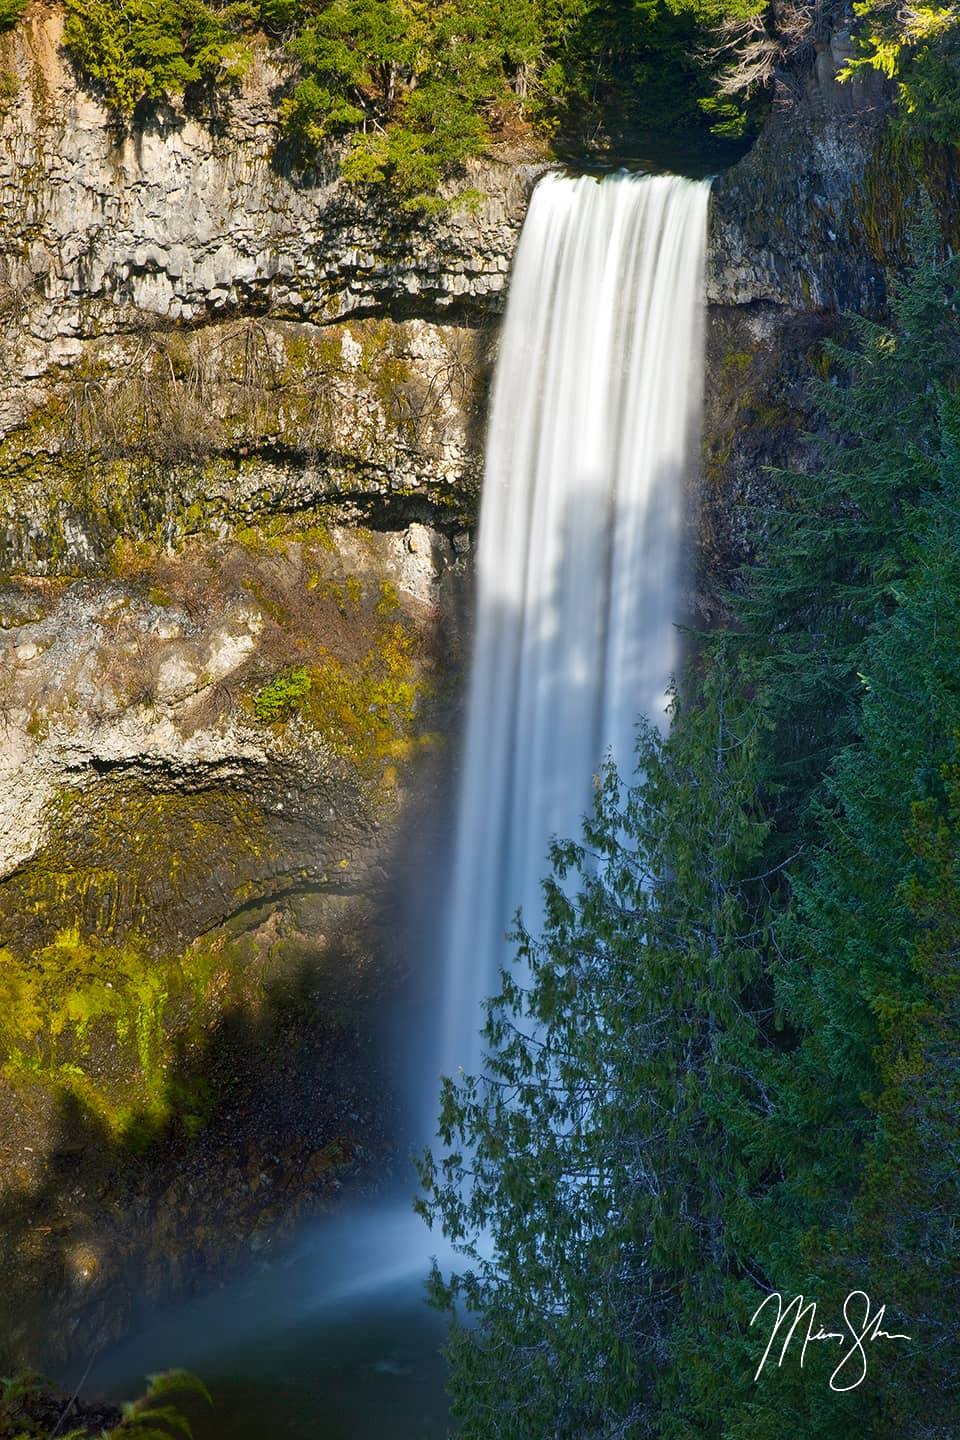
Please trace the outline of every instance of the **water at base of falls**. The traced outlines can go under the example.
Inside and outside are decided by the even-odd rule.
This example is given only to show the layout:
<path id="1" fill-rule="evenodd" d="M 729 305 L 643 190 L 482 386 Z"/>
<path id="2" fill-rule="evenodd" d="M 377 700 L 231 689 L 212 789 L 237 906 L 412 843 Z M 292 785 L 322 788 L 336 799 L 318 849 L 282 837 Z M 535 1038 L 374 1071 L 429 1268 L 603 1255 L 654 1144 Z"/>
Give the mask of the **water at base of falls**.
<path id="1" fill-rule="evenodd" d="M 408 1205 L 400 1201 L 328 1219 L 307 1229 L 289 1252 L 265 1262 L 212 1296 L 173 1306 L 146 1323 L 131 1340 L 96 1358 L 84 1380 L 85 1396 L 133 1399 L 142 1393 L 146 1374 L 184 1367 L 201 1377 L 215 1404 L 187 1403 L 195 1440 L 264 1440 L 265 1436 L 325 1440 L 442 1440 L 449 1431 L 441 1347 L 446 1328 L 444 1319 L 424 1305 L 423 1282 L 427 1267 L 424 1226 Z M 79 1376 L 62 1376 L 71 1392 Z"/>
<path id="2" fill-rule="evenodd" d="M 609 752 L 624 775 L 632 772 L 634 728 L 640 713 L 661 722 L 677 655 L 679 561 L 688 475 L 702 407 L 702 290 L 709 184 L 669 176 L 578 178 L 547 175 L 533 193 L 514 264 L 493 392 L 478 542 L 476 618 L 445 962 L 445 1010 L 440 1070 L 447 1074 L 482 1071 L 482 1000 L 499 989 L 498 973 L 511 954 L 503 939 L 518 906 L 536 934 L 550 838 L 578 838 L 594 775 Z"/>

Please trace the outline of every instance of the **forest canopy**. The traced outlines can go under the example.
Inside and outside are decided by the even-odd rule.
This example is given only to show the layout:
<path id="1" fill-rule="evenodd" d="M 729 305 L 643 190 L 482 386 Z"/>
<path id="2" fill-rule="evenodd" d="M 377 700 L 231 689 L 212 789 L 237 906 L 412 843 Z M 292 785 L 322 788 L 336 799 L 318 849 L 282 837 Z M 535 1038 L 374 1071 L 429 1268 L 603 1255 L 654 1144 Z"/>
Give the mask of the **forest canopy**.
<path id="1" fill-rule="evenodd" d="M 65 45 L 82 73 L 122 118 L 164 95 L 195 91 L 235 81 L 250 62 L 257 42 L 280 46 L 290 66 L 291 80 L 279 97 L 279 117 L 292 152 L 303 163 L 327 140 L 346 140 L 343 170 L 348 179 L 368 184 L 388 180 L 406 197 L 428 198 L 451 167 L 482 150 L 497 134 L 530 128 L 548 139 L 579 145 L 632 130 L 741 132 L 749 120 L 752 97 L 717 97 L 704 38 L 725 17 L 754 0 L 519 0 L 508 5 L 498 0 L 333 0 L 232 0 L 66 0 Z"/>
<path id="2" fill-rule="evenodd" d="M 264 44 L 282 57 L 288 78 L 277 96 L 285 143 L 295 162 L 305 164 L 328 139 L 344 144 L 343 174 L 360 184 L 389 181 L 405 200 L 434 198 L 440 179 L 499 135 L 534 131 L 562 152 L 613 142 L 635 132 L 741 135 L 761 116 L 776 63 L 809 44 L 814 12 L 806 19 L 802 42 L 790 31 L 778 39 L 777 5 L 758 11 L 754 0 L 501 0 L 150 0 L 66 0 L 65 46 L 82 76 L 125 124 L 164 96 L 200 97 L 237 81 Z M 765 46 L 766 66 L 745 75 L 737 70 L 738 45 L 755 42 L 757 27 L 771 42 Z M 0 26 L 14 24 L 23 7 L 22 0 L 0 0 Z"/>
<path id="3" fill-rule="evenodd" d="M 389 184 L 406 208 L 432 208 L 442 179 L 499 137 L 537 136 L 562 156 L 627 146 L 636 135 L 742 137 L 758 125 L 778 87 L 785 94 L 814 60 L 817 45 L 852 22 L 843 0 L 815 4 L 781 0 L 502 0 L 189 0 L 66 0 L 65 48 L 85 81 L 127 125 L 164 97 L 183 96 L 196 101 L 240 80 L 260 47 L 269 46 L 282 61 L 287 78 L 276 94 L 285 150 L 292 164 L 306 166 L 327 141 L 340 145 L 344 177 L 359 184 Z M 897 83 L 904 129 L 917 137 L 952 143 L 960 134 L 960 34 L 955 10 L 932 5 L 898 6 L 886 0 L 862 0 L 854 5 L 855 54 L 845 69 L 846 79 L 872 68 Z M 0 0 L 0 32 L 18 23 L 26 0 Z"/>

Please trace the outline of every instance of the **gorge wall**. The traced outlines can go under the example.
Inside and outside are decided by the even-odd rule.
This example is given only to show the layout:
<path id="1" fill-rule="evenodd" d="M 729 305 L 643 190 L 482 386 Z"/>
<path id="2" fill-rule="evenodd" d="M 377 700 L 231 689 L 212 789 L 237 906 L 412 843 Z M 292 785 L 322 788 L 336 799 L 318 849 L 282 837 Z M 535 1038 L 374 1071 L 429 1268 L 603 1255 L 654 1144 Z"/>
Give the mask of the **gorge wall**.
<path id="1" fill-rule="evenodd" d="M 368 1057 L 376 1018 L 397 993 L 409 958 L 394 956 L 396 858 L 441 784 L 457 705 L 488 373 L 514 244 L 543 156 L 504 151 L 470 167 L 438 216 L 412 216 L 342 185 L 333 153 L 310 175 L 293 175 L 276 159 L 273 91 L 280 76 L 263 57 L 224 107 L 202 116 L 161 107 L 143 130 L 124 135 L 77 82 L 59 47 L 59 13 L 37 6 L 0 44 L 0 990 L 0 1179 L 9 1356 L 36 1358 L 39 1327 L 52 1355 L 89 1351 L 123 1329 L 137 1294 L 210 1279 L 350 1184 L 381 1184 L 399 1123 Z M 884 93 L 836 86 L 843 37 L 825 48 L 798 104 L 777 114 L 744 162 L 716 182 L 710 226 L 707 451 L 694 505 L 701 561 L 692 607 L 708 623 L 722 613 L 721 588 L 761 542 L 765 465 L 802 462 L 806 377 L 839 308 L 882 309 L 885 270 L 902 252 L 912 181 L 891 165 Z M 941 158 L 929 156 L 929 175 L 952 185 Z M 149 1163 L 128 1159 L 149 1141 Z"/>

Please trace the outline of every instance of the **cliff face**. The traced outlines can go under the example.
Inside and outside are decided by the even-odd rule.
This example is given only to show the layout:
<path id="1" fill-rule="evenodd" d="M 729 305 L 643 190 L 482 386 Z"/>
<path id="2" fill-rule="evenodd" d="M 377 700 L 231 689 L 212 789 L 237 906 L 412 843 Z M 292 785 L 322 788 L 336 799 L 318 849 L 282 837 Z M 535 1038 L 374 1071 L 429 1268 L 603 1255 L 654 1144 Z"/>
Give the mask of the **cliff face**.
<path id="1" fill-rule="evenodd" d="M 263 63 L 220 115 L 161 114 L 145 132 L 124 138 L 76 83 L 59 50 L 60 16 L 37 8 L 0 46 L 0 700 L 0 1048 L 0 1204 L 5 1285 L 0 1326 L 7 1361 L 91 1346 L 122 1330 L 138 1283 L 150 1293 L 209 1279 L 247 1250 L 271 1243 L 305 1208 L 330 1203 L 341 1184 L 383 1184 L 400 1123 L 369 1048 L 373 1026 L 401 977 L 385 915 L 417 796 L 436 794 L 458 674 L 489 345 L 532 172 L 526 165 L 490 162 L 469 177 L 477 193 L 428 222 L 357 201 L 329 173 L 296 179 L 276 166 L 270 90 L 280 78 Z"/>
<path id="2" fill-rule="evenodd" d="M 329 174 L 297 179 L 277 168 L 270 91 L 281 79 L 264 61 L 222 114 L 187 118 L 170 110 L 137 135 L 119 136 L 102 107 L 79 89 L 59 47 L 60 13 L 38 9 L 3 42 L 4 93 L 0 153 L 0 559 L 5 574 L 3 702 L 9 731 L 0 814 L 0 872 L 36 854 L 46 806 L 62 783 L 95 788 L 107 769 L 200 778 L 289 764 L 290 726 L 251 724 L 250 700 L 277 672 L 315 656 L 338 608 L 350 611 L 344 666 L 375 665 L 384 634 L 382 590 L 388 586 L 411 649 L 435 643 L 446 576 L 464 572 L 478 484 L 478 430 L 488 367 L 488 323 L 499 309 L 530 177 L 525 166 L 490 163 L 470 178 L 483 195 L 426 222 L 360 204 Z M 313 727 L 311 741 L 342 764 L 346 741 Z M 170 547 L 187 547 L 176 575 L 163 558 Z M 316 603 L 293 605 L 301 589 Z"/>
<path id="3" fill-rule="evenodd" d="M 329 170 L 295 177 L 278 162 L 270 92 L 281 78 L 263 61 L 217 114 L 159 113 L 145 131 L 124 137 L 76 82 L 59 49 L 59 17 L 38 7 L 0 46 L 0 575 L 0 1044 L 0 1179 L 10 1352 L 36 1353 L 29 1295 L 45 1317 L 86 1315 L 85 1348 L 123 1328 L 135 1266 L 158 1292 L 192 1273 L 198 1281 L 328 1197 L 344 1178 L 381 1178 L 391 1124 L 365 1049 L 373 1016 L 400 978 L 387 941 L 385 873 L 406 844 L 410 806 L 437 790 L 457 687 L 487 378 L 512 252 L 539 162 L 513 156 L 478 163 L 439 217 L 412 217 L 348 191 Z M 883 265 L 900 240 L 881 190 L 884 96 L 836 89 L 837 47 L 824 53 L 799 109 L 775 119 L 744 163 L 716 182 L 711 223 L 707 450 L 700 504 L 702 569 L 696 602 L 707 619 L 718 614 L 715 584 L 754 551 L 764 465 L 798 459 L 809 351 L 842 306 L 881 306 Z M 155 1159 L 131 1169 L 124 1158 L 146 1136 Z M 240 1099 L 235 1081 L 254 1055 L 254 1080 Z"/>
<path id="4" fill-rule="evenodd" d="M 108 539 L 64 473 L 94 466 L 115 508 L 127 498 L 123 529 L 164 525 L 167 540 L 207 519 L 297 508 L 345 494 L 420 496 L 456 508 L 477 476 L 470 430 L 485 360 L 475 332 L 498 311 L 529 182 L 528 167 L 500 164 L 478 166 L 470 187 L 483 193 L 429 223 L 358 202 L 330 173 L 297 180 L 277 168 L 270 93 L 281 78 L 263 60 L 224 114 L 191 119 L 169 112 L 135 135 L 119 136 L 105 111 L 78 88 L 59 48 L 59 15 L 40 11 L 4 41 L 4 65 L 14 93 L 4 101 L 0 171 L 0 314 L 5 363 L 0 388 L 0 423 L 6 435 L 0 510 L 7 518 L 5 545 L 10 565 L 75 569 L 99 562 Z M 166 507 L 158 506 L 153 462 L 179 471 Z M 16 522 L 28 509 L 35 519 L 28 538 Z"/>
<path id="5" fill-rule="evenodd" d="M 708 299 L 713 306 L 773 306 L 797 312 L 876 309 L 884 300 L 883 254 L 879 252 L 865 220 L 867 177 L 891 111 L 889 91 L 881 80 L 840 83 L 837 76 L 852 48 L 848 34 L 839 34 L 819 47 L 815 68 L 795 93 L 779 95 L 767 126 L 743 161 L 718 179 L 714 186 L 708 267 Z"/>

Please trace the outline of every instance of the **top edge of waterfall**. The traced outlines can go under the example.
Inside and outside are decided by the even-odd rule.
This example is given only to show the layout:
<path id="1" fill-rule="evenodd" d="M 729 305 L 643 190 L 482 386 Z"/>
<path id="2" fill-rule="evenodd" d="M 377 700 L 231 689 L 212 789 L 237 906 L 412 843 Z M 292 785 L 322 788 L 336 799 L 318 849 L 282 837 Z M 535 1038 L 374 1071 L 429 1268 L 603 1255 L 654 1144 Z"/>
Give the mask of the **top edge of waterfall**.
<path id="1" fill-rule="evenodd" d="M 616 185 L 641 186 L 650 184 L 709 190 L 717 176 L 713 174 L 700 178 L 695 178 L 681 174 L 663 171 L 641 171 L 622 168 L 601 173 L 586 171 L 574 171 L 555 169 L 548 170 L 538 178 L 534 186 L 534 191 L 544 186 L 556 184 L 578 188 L 586 188 L 593 185 L 599 188 Z"/>

